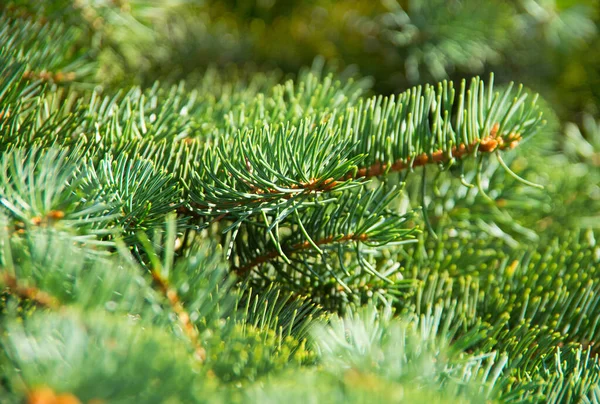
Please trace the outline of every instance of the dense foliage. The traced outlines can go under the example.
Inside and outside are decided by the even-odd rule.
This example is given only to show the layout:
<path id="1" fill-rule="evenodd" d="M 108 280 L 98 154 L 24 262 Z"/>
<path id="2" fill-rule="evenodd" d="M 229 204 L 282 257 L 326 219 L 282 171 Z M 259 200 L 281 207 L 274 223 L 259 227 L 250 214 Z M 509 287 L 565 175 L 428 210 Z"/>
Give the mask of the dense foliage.
<path id="1" fill-rule="evenodd" d="M 7 403 L 192 402 L 600 402 L 600 367 L 596 346 L 600 331 L 600 136 L 599 10 L 596 2 L 581 0 L 446 1 L 120 0 L 9 0 L 0 6 L 0 400 Z"/>

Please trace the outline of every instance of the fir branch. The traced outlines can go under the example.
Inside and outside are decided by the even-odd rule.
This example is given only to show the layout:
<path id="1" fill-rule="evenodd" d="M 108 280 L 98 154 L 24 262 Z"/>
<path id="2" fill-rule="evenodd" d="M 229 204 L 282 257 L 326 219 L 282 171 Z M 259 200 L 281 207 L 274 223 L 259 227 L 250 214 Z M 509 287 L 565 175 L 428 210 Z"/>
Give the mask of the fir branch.
<path id="1" fill-rule="evenodd" d="M 146 266 L 160 294 L 166 298 L 185 334 L 194 348 L 195 358 L 201 362 L 205 361 L 207 354 L 204 344 L 200 341 L 197 321 L 201 321 L 204 326 L 212 325 L 221 318 L 222 311 L 228 309 L 230 302 L 227 295 L 232 280 L 227 277 L 226 269 L 221 260 L 221 256 L 200 243 L 192 243 L 193 247 L 184 259 L 175 261 L 175 249 L 177 228 L 174 214 L 168 214 L 166 224 L 166 233 L 159 229 L 154 233 L 154 243 L 150 242 L 146 234 L 140 232 L 138 236 L 149 262 Z M 162 239 L 163 234 L 166 238 L 161 253 L 163 257 L 162 262 L 156 249 L 158 241 Z"/>
<path id="2" fill-rule="evenodd" d="M 256 292 L 251 287 L 243 289 L 241 294 L 235 305 L 233 313 L 238 323 L 244 326 L 253 326 L 262 331 L 275 330 L 282 338 L 293 337 L 300 342 L 304 340 L 312 327 L 327 316 L 323 309 L 312 302 L 309 296 L 305 296 L 286 289 L 285 285 L 272 283 L 265 288 L 258 288 Z"/>
<path id="3" fill-rule="evenodd" d="M 150 323 L 140 324 L 129 316 L 116 315 L 100 310 L 82 313 L 74 309 L 33 313 L 23 321 L 11 321 L 7 326 L 0 342 L 5 354 L 6 373 L 10 378 L 8 390 L 17 402 L 27 402 L 32 391 L 48 388 L 53 390 L 54 395 L 47 393 L 41 397 L 72 399 L 76 398 L 84 403 L 130 402 L 132 394 L 143 402 L 167 402 L 175 397 L 184 402 L 197 402 L 195 391 L 201 391 L 205 395 L 207 386 L 204 382 L 204 372 L 199 372 L 197 364 L 183 341 L 161 327 Z M 115 388 L 119 380 L 127 380 L 127 388 Z M 156 389 L 161 383 L 171 388 Z M 56 400 L 45 404 L 59 404 Z"/>
<path id="4" fill-rule="evenodd" d="M 314 178 L 309 181 L 289 185 L 288 189 L 298 191 L 297 193 L 282 193 L 281 189 L 266 188 L 262 189 L 250 186 L 251 190 L 257 197 L 252 199 L 252 204 L 269 202 L 278 199 L 288 199 L 319 193 L 329 192 L 337 189 L 348 181 L 359 179 L 367 179 L 426 165 L 443 163 L 453 159 L 457 160 L 475 152 L 491 153 L 508 149 L 514 149 L 523 138 L 517 133 L 512 133 L 505 137 L 498 135 L 500 124 L 495 122 L 488 136 L 482 138 L 467 145 L 453 146 L 449 154 L 440 148 L 430 154 L 422 153 L 413 159 L 410 155 L 405 159 L 398 160 L 390 165 L 377 162 L 368 167 L 364 167 L 348 172 L 342 181 L 336 179 L 332 177 L 326 178 Z M 243 206 L 247 201 L 222 201 L 223 207 L 236 207 Z M 203 215 L 195 213 L 193 209 L 182 209 L 181 213 L 189 214 L 199 218 Z M 226 217 L 225 212 L 213 220 L 218 221 Z M 196 207 L 200 209 L 207 209 L 209 205 L 202 206 L 197 202 Z"/>

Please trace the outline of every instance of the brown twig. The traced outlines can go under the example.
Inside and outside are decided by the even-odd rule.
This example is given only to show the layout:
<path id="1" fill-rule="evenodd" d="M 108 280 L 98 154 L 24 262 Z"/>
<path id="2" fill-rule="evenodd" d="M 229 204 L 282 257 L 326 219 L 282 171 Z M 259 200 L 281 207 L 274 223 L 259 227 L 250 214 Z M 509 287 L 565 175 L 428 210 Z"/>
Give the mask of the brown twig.
<path id="1" fill-rule="evenodd" d="M 192 323 L 189 315 L 183 306 L 176 290 L 171 288 L 167 280 L 163 278 L 157 270 L 152 270 L 151 274 L 158 287 L 168 300 L 173 310 L 176 314 L 181 325 L 182 325 L 183 329 L 195 348 L 195 353 L 200 361 L 204 361 L 206 357 L 206 352 L 199 340 L 198 332 Z"/>
<path id="2" fill-rule="evenodd" d="M 64 218 L 66 214 L 62 211 L 58 210 L 52 210 L 47 213 L 45 217 L 35 216 L 31 219 L 31 223 L 35 225 L 35 226 L 39 226 L 54 222 L 55 222 Z"/>
<path id="3" fill-rule="evenodd" d="M 40 80 L 46 82 L 53 82 L 58 83 L 74 81 L 76 78 L 76 74 L 73 72 L 69 72 L 65 73 L 61 72 L 57 72 L 55 73 L 44 70 L 40 72 L 30 71 L 28 70 L 23 73 L 23 78 L 27 80 Z"/>
<path id="4" fill-rule="evenodd" d="M 59 306 L 58 300 L 54 297 L 34 287 L 20 285 L 17 278 L 7 273 L 3 273 L 3 282 L 10 293 L 22 299 L 33 301 L 36 305 L 44 307 L 55 308 Z"/>
<path id="5" fill-rule="evenodd" d="M 433 163 L 438 163 L 448 161 L 450 157 L 442 150 L 437 150 L 430 154 L 423 153 L 415 157 L 413 162 L 410 156 L 405 160 L 398 160 L 390 166 L 378 162 L 369 167 L 359 169 L 356 173 L 348 173 L 345 178 L 347 180 L 357 178 L 369 178 L 379 176 L 389 172 L 397 172 L 412 167 L 418 167 Z M 491 153 L 497 150 L 511 149 L 515 148 L 522 139 L 520 135 L 514 133 L 507 136 L 507 140 L 497 135 L 500 126 L 497 122 L 491 129 L 489 136 L 483 138 L 468 145 L 461 144 L 452 148 L 450 155 L 453 158 L 459 159 L 476 150 L 486 153 Z"/>
<path id="6" fill-rule="evenodd" d="M 281 255 L 277 251 L 272 251 L 257 257 L 248 263 L 240 267 L 234 268 L 237 273 L 241 275 L 249 271 L 253 268 L 261 264 L 275 259 Z M 329 236 L 315 242 L 317 246 L 333 244 L 334 243 L 341 243 L 349 241 L 364 241 L 368 238 L 366 234 L 351 234 L 353 233 L 337 237 Z M 311 248 L 312 244 L 307 241 L 297 243 L 284 250 L 284 253 L 291 254 Z"/>

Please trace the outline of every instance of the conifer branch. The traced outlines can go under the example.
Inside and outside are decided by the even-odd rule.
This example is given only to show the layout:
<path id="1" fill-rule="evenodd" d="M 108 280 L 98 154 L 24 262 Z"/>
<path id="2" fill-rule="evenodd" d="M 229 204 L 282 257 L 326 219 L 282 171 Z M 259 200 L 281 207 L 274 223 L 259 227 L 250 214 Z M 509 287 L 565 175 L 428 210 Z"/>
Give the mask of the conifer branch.
<path id="1" fill-rule="evenodd" d="M 270 188 L 266 189 L 253 188 L 256 198 L 233 201 L 222 201 L 221 206 L 229 208 L 272 201 L 280 198 L 286 200 L 304 195 L 329 192 L 349 181 L 360 179 L 367 179 L 426 165 L 446 162 L 451 159 L 461 159 L 475 152 L 490 153 L 516 148 L 522 139 L 519 133 L 512 133 L 504 138 L 498 134 L 500 123 L 495 123 L 491 129 L 489 135 L 467 145 L 463 144 L 452 147 L 449 154 L 440 149 L 429 154 L 423 153 L 413 158 L 400 159 L 389 165 L 378 162 L 368 167 L 364 167 L 347 173 L 342 181 L 331 178 L 316 178 L 309 181 L 289 185 L 289 189 L 299 191 L 295 193 L 283 193 L 279 190 Z M 205 216 L 185 207 L 180 207 L 179 213 L 187 214 L 199 219 Z M 222 213 L 210 222 L 214 223 L 227 217 L 227 213 Z M 195 205 L 200 205 L 198 200 Z"/>
<path id="2" fill-rule="evenodd" d="M 524 103 L 528 96 L 520 86 L 514 93 L 511 84 L 502 92 L 493 92 L 493 76 L 487 88 L 479 78 L 472 79 L 469 88 L 463 80 L 460 90 L 456 92 L 451 82 L 444 82 L 435 87 L 429 86 L 413 88 L 395 97 L 367 99 L 344 111 L 338 117 L 318 122 L 308 119 L 296 125 L 286 124 L 247 129 L 234 138 L 226 135 L 214 149 L 207 149 L 193 179 L 190 196 L 198 207 L 197 212 L 211 217 L 223 214 L 241 220 L 264 211 L 287 208 L 290 200 L 298 200 L 300 206 L 305 196 L 322 192 L 337 191 L 361 186 L 361 180 L 428 164 L 441 164 L 481 152 L 485 154 L 516 147 L 523 138 L 527 138 L 539 128 L 541 120 L 534 96 L 528 109 Z"/>

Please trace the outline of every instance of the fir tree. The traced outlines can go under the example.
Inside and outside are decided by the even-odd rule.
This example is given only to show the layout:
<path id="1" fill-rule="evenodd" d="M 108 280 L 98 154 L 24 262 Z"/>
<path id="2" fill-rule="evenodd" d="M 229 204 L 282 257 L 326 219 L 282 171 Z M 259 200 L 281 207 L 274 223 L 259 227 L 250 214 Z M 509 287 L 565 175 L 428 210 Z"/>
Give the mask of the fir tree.
<path id="1" fill-rule="evenodd" d="M 394 94 L 373 96 L 368 79 L 326 70 L 321 59 L 291 78 L 267 71 L 200 68 L 192 72 L 175 58 L 189 22 L 198 20 L 207 6 L 165 1 L 12 1 L 0 6 L 0 322 L 0 401 L 9 403 L 190 402 L 492 402 L 597 402 L 600 397 L 600 368 L 595 344 L 600 333 L 600 249 L 596 241 L 600 224 L 600 124 L 591 108 L 573 123 L 560 121 L 549 105 L 524 85 L 503 82 L 494 83 L 494 75 L 450 81 L 454 73 L 491 70 L 517 33 L 536 32 L 561 51 L 595 38 L 597 21 L 582 15 L 590 8 L 582 3 L 556 13 L 579 30 L 565 30 L 548 16 L 551 2 L 491 2 L 480 9 L 480 2 L 388 1 L 353 5 L 372 24 L 377 40 L 394 49 L 405 65 L 388 87 Z M 277 26 L 277 16 L 290 14 L 290 22 L 316 7 L 309 2 L 228 2 L 209 3 L 212 17 L 236 8 L 241 19 L 252 15 L 248 38 L 266 40 L 259 21 Z M 560 116 L 595 97 L 593 91 L 558 110 Z M 323 2 L 333 17 L 350 6 L 344 2 Z M 344 53 L 347 43 L 336 46 L 348 64 L 366 54 Z M 205 26 L 212 36 L 231 26 Z M 543 72 L 552 77 L 562 60 Z M 555 94 L 540 86 L 553 105 Z"/>

